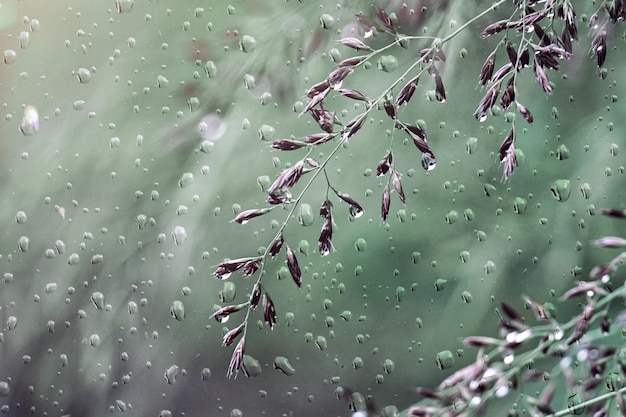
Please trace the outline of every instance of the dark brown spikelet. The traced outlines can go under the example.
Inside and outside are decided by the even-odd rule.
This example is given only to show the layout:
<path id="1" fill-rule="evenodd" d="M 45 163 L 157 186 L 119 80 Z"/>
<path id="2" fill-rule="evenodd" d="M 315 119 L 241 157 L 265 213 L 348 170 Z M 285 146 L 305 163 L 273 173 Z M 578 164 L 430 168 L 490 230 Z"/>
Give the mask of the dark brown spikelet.
<path id="1" fill-rule="evenodd" d="M 392 178 L 392 182 L 400 200 L 402 204 L 406 206 L 406 199 L 401 182 L 401 174 L 394 170 L 393 173 Z"/>
<path id="2" fill-rule="evenodd" d="M 287 151 L 296 150 L 306 146 L 307 144 L 301 141 L 289 139 L 283 139 L 272 142 L 271 147 L 275 149 L 283 151 Z"/>
<path id="3" fill-rule="evenodd" d="M 321 92 L 320 93 L 313 96 L 312 98 L 303 109 L 300 114 L 301 116 L 322 102 L 329 92 L 330 90 L 331 89 L 327 88 Z"/>
<path id="4" fill-rule="evenodd" d="M 241 338 L 235 348 L 232 355 L 227 372 L 227 379 L 234 375 L 235 378 L 241 366 L 245 348 L 245 338 Z"/>
<path id="5" fill-rule="evenodd" d="M 548 94 L 552 92 L 552 88 L 550 84 L 546 74 L 542 67 L 535 61 L 534 68 L 535 76 L 538 81 L 544 92 Z"/>
<path id="6" fill-rule="evenodd" d="M 222 347 L 223 346 L 225 347 L 231 345 L 236 338 L 241 334 L 244 328 L 244 323 L 243 323 L 236 327 L 237 328 L 232 329 L 226 333 L 223 337 Z"/>
<path id="7" fill-rule="evenodd" d="M 268 250 L 268 254 L 272 257 L 275 257 L 280 251 L 283 245 L 284 241 L 284 239 L 282 233 L 278 236 L 278 237 L 274 239 L 270 246 Z"/>
<path id="8" fill-rule="evenodd" d="M 364 101 L 368 102 L 369 98 L 362 93 L 356 90 L 350 89 L 338 89 L 337 92 L 344 96 L 355 100 Z"/>
<path id="9" fill-rule="evenodd" d="M 328 75 L 328 82 L 331 84 L 338 84 L 342 82 L 352 71 L 352 67 L 339 67 L 334 70 Z"/>
<path id="10" fill-rule="evenodd" d="M 261 264 L 261 260 L 262 259 L 258 258 L 257 259 L 253 259 L 245 263 L 242 270 L 244 276 L 252 276 L 259 268 Z"/>
<path id="11" fill-rule="evenodd" d="M 396 110 L 394 104 L 390 102 L 392 101 L 385 99 L 387 100 L 384 100 L 383 106 L 387 115 L 393 120 L 397 119 L 396 118 Z"/>
<path id="12" fill-rule="evenodd" d="M 435 70 L 434 69 L 431 73 L 434 79 L 435 85 L 435 93 L 436 100 L 442 103 L 446 103 L 446 95 L 445 88 L 443 84 L 442 79 L 439 73 Z M 430 67 L 433 68 L 435 67 Z"/>
<path id="13" fill-rule="evenodd" d="M 496 83 L 489 88 L 483 97 L 477 108 L 474 113 L 475 118 L 480 121 L 484 121 L 487 117 L 487 113 L 494 105 L 497 99 L 499 92 L 500 83 Z"/>
<path id="14" fill-rule="evenodd" d="M 532 114 L 525 106 L 518 102 L 516 103 L 517 109 L 517 110 L 524 119 L 530 124 L 532 124 L 534 119 Z"/>
<path id="15" fill-rule="evenodd" d="M 306 94 L 307 98 L 312 98 L 320 94 L 326 90 L 330 87 L 328 80 L 324 80 L 315 84 L 311 87 L 309 89 Z"/>
<path id="16" fill-rule="evenodd" d="M 493 23 L 489 25 L 483 30 L 482 35 L 483 37 L 487 37 L 498 33 L 504 30 L 508 27 L 510 21 L 506 20 L 500 20 L 500 21 Z"/>
<path id="17" fill-rule="evenodd" d="M 396 31 L 395 26 L 389 15 L 382 9 L 378 7 L 375 7 L 375 11 L 378 18 L 385 27 L 390 31 L 395 33 Z"/>
<path id="18" fill-rule="evenodd" d="M 268 189 L 268 194 L 272 195 L 276 191 L 282 189 L 289 188 L 296 184 L 300 178 L 303 172 L 304 161 L 300 160 L 290 167 L 282 171 L 281 173 L 274 182 Z"/>
<path id="19" fill-rule="evenodd" d="M 287 245 L 286 248 L 286 262 L 294 283 L 300 288 L 302 283 L 301 271 L 296 257 L 292 249 Z"/>
<path id="20" fill-rule="evenodd" d="M 256 282 L 254 286 L 249 299 L 250 307 L 252 309 L 256 309 L 258 305 L 261 298 L 261 287 L 259 282 Z"/>
<path id="21" fill-rule="evenodd" d="M 495 61 L 496 51 L 493 51 L 487 58 L 483 64 L 479 76 L 479 85 L 484 86 L 489 82 L 493 74 L 495 66 Z"/>
<path id="22" fill-rule="evenodd" d="M 510 61 L 513 66 L 516 66 L 518 57 L 516 51 L 510 42 L 507 40 L 505 44 L 505 48 Z"/>
<path id="23" fill-rule="evenodd" d="M 501 302 L 500 305 L 501 310 L 511 319 L 516 321 L 523 322 L 523 318 L 513 307 L 508 304 L 504 302 Z"/>
<path id="24" fill-rule="evenodd" d="M 504 180 L 508 180 L 513 172 L 516 165 L 516 159 L 514 141 L 515 143 L 515 136 L 514 131 L 515 130 L 511 129 L 506 136 L 501 145 L 498 151 L 499 158 L 500 162 L 504 164 L 503 171 L 503 176 Z"/>
<path id="25" fill-rule="evenodd" d="M 220 279 L 227 279 L 234 272 L 240 269 L 249 261 L 254 258 L 240 258 L 232 260 L 223 262 L 219 264 L 213 274 Z"/>
<path id="26" fill-rule="evenodd" d="M 383 158 L 379 163 L 376 170 L 376 176 L 379 177 L 384 176 L 389 170 L 391 166 L 393 158 L 392 153 L 389 151 Z"/>
<path id="27" fill-rule="evenodd" d="M 410 79 L 401 89 L 398 94 L 396 98 L 396 107 L 400 107 L 401 105 L 409 102 L 415 91 L 417 84 L 419 80 L 419 75 Z"/>
<path id="28" fill-rule="evenodd" d="M 591 45 L 591 49 L 594 55 L 596 55 L 598 68 L 603 67 L 606 57 L 606 40 L 607 32 L 604 30 L 600 30 L 596 35 L 593 40 Z"/>
<path id="29" fill-rule="evenodd" d="M 509 62 L 504 65 L 497 70 L 493 75 L 490 80 L 490 82 L 494 84 L 497 83 L 504 78 L 504 76 L 508 74 L 511 70 L 513 68 L 513 64 Z"/>
<path id="30" fill-rule="evenodd" d="M 389 187 L 387 183 L 383 191 L 381 202 L 381 218 L 382 222 L 385 222 L 388 216 L 390 207 L 390 198 Z"/>
<path id="31" fill-rule="evenodd" d="M 354 118 L 346 125 L 347 133 L 345 133 L 345 139 L 348 139 L 356 134 L 362 127 L 365 121 L 365 117 L 359 116 L 357 116 Z"/>
<path id="32" fill-rule="evenodd" d="M 235 222 L 241 224 L 245 224 L 251 219 L 256 217 L 261 216 L 267 213 L 272 209 L 269 208 L 262 209 L 255 209 L 245 210 L 239 213 L 233 220 Z"/>
<path id="33" fill-rule="evenodd" d="M 215 318 L 216 320 L 221 322 L 231 314 L 235 312 L 239 311 L 244 308 L 247 304 L 239 304 L 237 305 L 233 305 L 225 306 L 219 309 L 213 313 L 210 317 L 211 318 Z"/>
<path id="34" fill-rule="evenodd" d="M 365 58 L 365 56 L 356 56 L 358 57 L 353 57 L 342 60 L 338 65 L 340 67 L 353 67 L 361 63 Z"/>
<path id="35" fill-rule="evenodd" d="M 514 86 L 515 80 L 515 75 L 512 75 L 508 80 L 501 97 L 500 104 L 504 110 L 508 110 L 511 104 L 515 99 L 515 90 Z"/>
<path id="36" fill-rule="evenodd" d="M 277 322 L 277 317 L 273 301 L 267 293 L 263 293 L 263 306 L 264 322 L 270 326 L 270 329 L 273 329 Z"/>
<path id="37" fill-rule="evenodd" d="M 353 37 L 346 37 L 348 38 L 343 38 L 338 41 L 341 44 L 349 47 L 358 51 L 358 50 L 362 50 L 373 51 L 373 49 L 358 39 Z"/>
<path id="38" fill-rule="evenodd" d="M 318 133 L 316 134 L 307 135 L 306 138 L 306 142 L 313 145 L 319 145 L 327 142 L 331 140 L 335 137 L 335 135 L 326 133 Z"/>
<path id="39" fill-rule="evenodd" d="M 319 238 L 318 239 L 318 248 L 321 255 L 325 256 L 334 251 L 334 247 L 332 243 L 332 232 L 333 234 L 332 226 L 333 222 L 332 215 L 332 204 L 329 200 L 325 200 L 320 207 L 320 216 L 325 220 L 322 226 Z"/>
<path id="40" fill-rule="evenodd" d="M 335 113 L 330 111 L 313 108 L 312 107 L 309 111 L 313 119 L 317 122 L 321 129 L 329 134 L 333 132 L 333 125 L 336 119 Z"/>
<path id="41" fill-rule="evenodd" d="M 363 212 L 363 209 L 361 205 L 355 200 L 348 195 L 338 191 L 335 191 L 336 194 L 340 199 L 349 204 L 350 208 L 349 210 L 352 217 L 360 217 Z"/>

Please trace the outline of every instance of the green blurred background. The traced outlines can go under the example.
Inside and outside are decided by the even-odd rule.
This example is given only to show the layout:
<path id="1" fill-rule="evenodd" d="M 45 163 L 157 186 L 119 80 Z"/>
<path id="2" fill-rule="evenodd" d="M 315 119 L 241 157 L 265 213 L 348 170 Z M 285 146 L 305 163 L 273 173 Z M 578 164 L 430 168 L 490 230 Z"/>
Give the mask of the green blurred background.
<path id="1" fill-rule="evenodd" d="M 585 34 L 561 73 L 548 73 L 556 91 L 548 97 L 527 73 L 519 80 L 520 99 L 536 116 L 532 127 L 519 120 L 517 146 L 526 155 L 510 181 L 502 183 L 496 152 L 509 127 L 500 114 L 478 124 L 472 115 L 483 94 L 476 86 L 479 69 L 500 38 L 481 40 L 480 33 L 486 25 L 509 14 L 508 6 L 470 27 L 443 48 L 448 57 L 442 71 L 448 99 L 445 105 L 427 100 L 432 81 L 423 76 L 416 95 L 399 117 L 409 123 L 423 119 L 439 164 L 433 172 L 421 169 L 419 150 L 401 137 L 394 137 L 394 167 L 404 174 L 407 208 L 392 194 L 390 219 L 380 225 L 380 196 L 386 181 L 371 174 L 389 147 L 390 120 L 379 110 L 327 167 L 332 186 L 356 198 L 366 210 L 361 219 L 351 219 L 346 205 L 335 201 L 337 252 L 323 258 L 315 250 L 321 219 L 306 227 L 292 219 L 285 232 L 286 242 L 295 249 L 304 272 L 302 289 L 276 277 L 283 258 L 269 262 L 263 284 L 275 302 L 280 322 L 273 331 L 263 325 L 261 312 L 253 314 L 245 352 L 260 361 L 263 372 L 254 378 L 225 379 L 231 348 L 221 348 L 222 324 L 208 318 L 227 290 L 211 273 L 224 258 L 250 257 L 269 244 L 288 211 L 278 209 L 243 226 L 230 221 L 239 210 L 264 206 L 265 196 L 257 182 L 273 177 L 304 154 L 275 152 L 260 138 L 260 131 L 277 139 L 317 133 L 319 129 L 308 115 L 297 117 L 306 90 L 333 70 L 332 57 L 354 55 L 335 40 L 359 34 L 354 12 L 373 16 L 371 3 L 356 1 L 127 1 L 97 2 L 2 1 L 0 48 L 6 64 L 0 64 L 2 188 L 2 219 L 0 303 L 0 381 L 5 381 L 0 404 L 6 415 L 95 416 L 109 412 L 140 416 L 209 415 L 341 416 L 350 414 L 346 401 L 335 399 L 335 388 L 342 386 L 371 397 L 377 408 L 393 403 L 402 410 L 418 400 L 416 386 L 430 387 L 474 357 L 476 351 L 461 346 L 463 336 L 496 334 L 498 302 L 505 301 L 523 311 L 521 294 L 549 303 L 611 255 L 591 246 L 591 239 L 622 233 L 619 222 L 590 214 L 602 207 L 624 208 L 623 110 L 620 66 L 624 64 L 623 37 L 611 31 L 606 80 L 599 79 Z M 487 6 L 476 1 L 414 2 L 407 5 L 420 12 L 402 23 L 405 33 L 444 36 Z M 410 65 L 424 45 L 414 41 L 407 50 L 391 49 L 401 67 L 389 74 L 374 68 L 355 72 L 343 85 L 375 97 Z M 458 353 L 454 369 L 442 371 L 435 365 L 435 353 L 447 349 Z M 304 200 L 316 213 L 326 193 L 322 181 L 313 185 Z M 571 181 L 571 197 L 559 203 L 549 189 L 560 178 Z M 235 302 L 244 302 L 253 282 L 234 273 Z M 358 111 L 353 102 L 339 97 L 328 102 L 347 120 Z M 289 377 L 272 368 L 276 356 L 288 357 L 296 372 Z M 244 54 L 238 44 L 245 34 L 257 40 L 255 50 Z M 169 312 L 176 299 L 185 305 L 185 319 L 178 321 Z M 564 321 L 579 307 L 560 305 L 557 318 Z M 30 105 L 37 109 L 40 129 L 29 129 Z M 390 12 L 401 12 L 401 1 L 376 3 Z M 331 29 L 323 29 L 319 19 L 326 13 L 335 19 Z M 367 42 L 381 48 L 391 40 L 382 35 Z M 527 201 L 522 215 L 513 210 L 516 197 Z M 328 347 L 321 351 L 309 337 L 325 337 Z M 559 161 L 555 150 L 564 144 L 570 158 Z M 333 145 L 313 152 L 320 161 Z M 477 138 L 475 151 L 467 153 L 468 139 Z M 364 252 L 354 249 L 358 238 L 367 242 Z M 586 199 L 579 189 L 587 183 L 592 193 Z M 448 280 L 444 290 L 434 288 L 437 279 Z M 456 222 L 445 221 L 452 210 L 459 214 Z M 233 327 L 243 318 L 235 315 L 226 325 Z M 483 191 L 487 183 L 496 187 L 487 197 Z M 354 358 L 361 358 L 364 366 L 354 369 Z M 466 291 L 473 297 L 468 304 L 460 295 Z"/>

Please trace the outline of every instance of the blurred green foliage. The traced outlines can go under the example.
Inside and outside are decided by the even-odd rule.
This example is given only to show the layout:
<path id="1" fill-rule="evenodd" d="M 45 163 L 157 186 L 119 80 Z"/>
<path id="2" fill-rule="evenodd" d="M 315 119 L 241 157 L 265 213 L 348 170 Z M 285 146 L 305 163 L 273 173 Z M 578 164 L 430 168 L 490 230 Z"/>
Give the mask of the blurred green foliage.
<path id="1" fill-rule="evenodd" d="M 255 256 L 268 245 L 288 212 L 280 208 L 243 226 L 230 221 L 240 210 L 264 207 L 265 194 L 259 186 L 302 156 L 270 149 L 269 140 L 316 134 L 320 129 L 308 115 L 298 116 L 307 88 L 328 76 L 336 59 L 354 55 L 335 40 L 358 35 L 357 11 L 374 18 L 370 3 L 318 1 L 119 2 L 3 2 L 0 45 L 8 62 L 0 72 L 3 118 L 0 124 L 2 167 L 2 219 L 0 303 L 0 382 L 0 412 L 10 415 L 95 415 L 122 412 L 132 415 L 272 415 L 348 415 L 348 404 L 335 398 L 339 386 L 370 396 L 377 409 L 392 403 L 402 410 L 418 400 L 416 386 L 433 386 L 455 369 L 473 360 L 475 350 L 462 346 L 461 339 L 472 334 L 494 335 L 498 325 L 494 310 L 502 300 L 523 310 L 521 294 L 558 305 L 557 317 L 565 320 L 580 308 L 575 304 L 557 304 L 556 298 L 608 256 L 590 245 L 590 240 L 617 233 L 618 222 L 592 214 L 602 207 L 624 208 L 623 119 L 621 68 L 625 63 L 619 25 L 611 34 L 605 80 L 588 54 L 590 40 L 583 29 L 574 54 L 561 71 L 549 73 L 555 92 L 547 97 L 528 74 L 518 81 L 520 99 L 536 116 L 533 126 L 519 120 L 517 146 L 524 156 L 509 182 L 502 182 L 496 151 L 509 127 L 500 113 L 479 124 L 472 115 L 483 94 L 476 86 L 480 67 L 500 39 L 479 38 L 484 26 L 511 13 L 508 3 L 442 46 L 448 58 L 441 71 L 447 94 L 446 104 L 427 100 L 433 83 L 426 75 L 400 117 L 410 123 L 423 120 L 439 163 L 433 172 L 421 169 L 420 153 L 407 138 L 394 137 L 395 168 L 403 174 L 406 207 L 392 194 L 390 218 L 380 224 L 380 196 L 385 182 L 372 173 L 389 147 L 392 123 L 382 111 L 374 111 L 362 129 L 326 167 L 332 186 L 358 200 L 366 212 L 359 220 L 349 217 L 347 205 L 336 201 L 335 253 L 321 258 L 316 249 L 321 220 L 316 214 L 327 190 L 322 181 L 312 184 L 304 199 L 317 216 L 310 227 L 291 220 L 284 234 L 303 268 L 302 290 L 281 277 L 282 258 L 268 262 L 263 285 L 276 303 L 279 324 L 270 332 L 259 311 L 253 313 L 246 352 L 259 361 L 263 372 L 255 378 L 225 379 L 232 348 L 220 348 L 224 326 L 234 327 L 242 320 L 235 315 L 225 324 L 208 318 L 235 284 L 235 302 L 245 302 L 253 281 L 234 274 L 228 281 L 218 281 L 210 274 L 223 259 Z M 412 2 L 407 6 L 418 11 L 402 21 L 408 35 L 444 36 L 485 8 L 478 1 Z M 372 68 L 355 72 L 343 85 L 373 97 L 394 81 L 430 42 L 413 41 L 407 50 L 396 47 L 386 52 L 398 60 L 398 69 L 389 73 Z M 329 101 L 345 122 L 360 110 L 349 99 L 338 97 Z M 570 181 L 571 195 L 561 202 L 549 191 L 556 180 Z M 440 370 L 436 363 L 437 352 L 453 351 L 453 369 Z M 290 377 L 273 368 L 276 357 L 286 357 L 296 371 Z M 402 16 L 402 3 L 390 0 L 379 5 Z M 369 42 L 380 49 L 390 41 L 383 33 Z M 321 159 L 331 149 L 319 148 L 311 156 Z M 314 340 L 324 337 L 328 346 L 320 351 Z M 33 109 L 37 112 L 39 130 L 32 127 Z M 581 1 L 579 15 L 592 13 Z"/>

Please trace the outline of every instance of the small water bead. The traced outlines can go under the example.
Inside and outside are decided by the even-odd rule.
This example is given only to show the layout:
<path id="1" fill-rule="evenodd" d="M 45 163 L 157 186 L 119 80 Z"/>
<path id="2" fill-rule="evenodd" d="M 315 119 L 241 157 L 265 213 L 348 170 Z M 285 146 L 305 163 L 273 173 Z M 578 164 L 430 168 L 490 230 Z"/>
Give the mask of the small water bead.
<path id="1" fill-rule="evenodd" d="M 181 226 L 176 226 L 173 231 L 172 235 L 175 245 L 181 245 L 186 241 L 187 237 L 187 233 L 185 228 Z"/>
<path id="2" fill-rule="evenodd" d="M 565 160 L 569 158 L 570 156 L 570 152 L 566 145 L 562 144 L 557 147 L 555 155 L 556 155 L 557 159 L 561 160 Z"/>
<path id="3" fill-rule="evenodd" d="M 496 266 L 494 262 L 490 260 L 489 260 L 485 263 L 484 268 L 485 273 L 490 274 L 495 272 L 496 270 Z"/>
<path id="4" fill-rule="evenodd" d="M 92 77 L 92 71 L 86 68 L 82 67 L 76 71 L 76 75 L 78 79 L 81 84 L 86 84 L 90 82 Z"/>
<path id="5" fill-rule="evenodd" d="M 182 321 L 185 317 L 185 308 L 183 302 L 179 300 L 174 300 L 176 301 L 173 301 L 170 307 L 170 315 L 178 321 Z"/>
<path id="6" fill-rule="evenodd" d="M 450 350 L 445 350 L 437 353 L 436 356 L 435 361 L 438 367 L 442 370 L 447 369 L 453 366 L 454 362 L 454 356 Z"/>
<path id="7" fill-rule="evenodd" d="M 459 215 L 457 211 L 453 210 L 452 210 L 446 214 L 445 219 L 445 220 L 447 224 L 452 224 L 459 220 Z"/>
<path id="8" fill-rule="evenodd" d="M 27 253 L 30 248 L 30 239 L 26 236 L 21 236 L 18 240 L 18 246 L 19 250 L 25 253 L 26 251 Z"/>
<path id="9" fill-rule="evenodd" d="M 247 53 L 253 52 L 256 49 L 257 45 L 257 41 L 253 36 L 247 35 L 243 35 L 239 43 L 239 47 L 242 52 Z"/>
<path id="10" fill-rule="evenodd" d="M 570 181 L 566 179 L 555 180 L 551 186 L 550 189 L 554 198 L 560 202 L 564 202 L 568 200 L 570 195 L 571 190 L 570 185 Z"/>
<path id="11" fill-rule="evenodd" d="M 473 154 L 476 152 L 478 144 L 478 138 L 474 137 L 471 137 L 467 139 L 466 144 L 466 150 L 468 154 Z"/>
<path id="12" fill-rule="evenodd" d="M 134 2 L 134 0 L 116 0 L 115 5 L 116 3 L 116 8 L 117 12 L 121 14 L 128 13 L 132 10 Z"/>
<path id="13" fill-rule="evenodd" d="M 80 259 L 79 255 L 77 253 L 73 253 L 68 257 L 67 262 L 70 265 L 76 265 L 79 263 Z"/>
<path id="14" fill-rule="evenodd" d="M 261 365 L 259 361 L 250 355 L 244 354 L 242 361 L 242 371 L 246 377 L 255 377 L 260 375 L 262 371 Z"/>
<path id="15" fill-rule="evenodd" d="M 190 185 L 194 182 L 194 175 L 189 172 L 185 172 L 179 180 L 178 184 L 180 188 L 184 188 Z"/>
<path id="16" fill-rule="evenodd" d="M 98 334 L 93 334 L 89 336 L 89 344 L 93 347 L 97 347 L 100 345 L 101 341 L 101 340 Z"/>
<path id="17" fill-rule="evenodd" d="M 473 299 L 473 298 L 472 294 L 468 291 L 463 291 L 461 294 L 461 298 L 464 303 L 471 303 Z"/>
<path id="18" fill-rule="evenodd" d="M 8 49 L 3 52 L 3 60 L 5 64 L 9 65 L 14 63 L 17 59 L 17 53 L 14 51 L 16 50 Z"/>
<path id="19" fill-rule="evenodd" d="M 304 226 L 309 226 L 313 224 L 316 217 L 314 213 L 313 209 L 310 204 L 305 203 L 301 203 L 297 210 L 296 216 L 297 222 Z"/>
<path id="20" fill-rule="evenodd" d="M 274 360 L 274 368 L 280 371 L 284 374 L 288 376 L 294 375 L 295 371 L 295 370 L 286 357 L 281 356 L 277 356 Z"/>
<path id="21" fill-rule="evenodd" d="M 523 214 L 526 210 L 527 204 L 527 200 L 521 197 L 516 197 L 513 202 L 513 209 L 516 214 Z"/>
<path id="22" fill-rule="evenodd" d="M 99 310 L 104 310 L 105 308 L 105 298 L 103 293 L 98 291 L 92 293 L 91 297 L 91 301 L 94 306 L 95 307 Z"/>
<path id="23" fill-rule="evenodd" d="M 460 258 L 463 263 L 467 263 L 470 259 L 470 252 L 468 251 L 464 251 L 460 252 Z"/>
<path id="24" fill-rule="evenodd" d="M 172 365 L 165 371 L 164 376 L 165 379 L 169 385 L 173 385 L 176 383 L 176 379 L 179 373 L 180 369 L 181 368 L 177 365 Z"/>

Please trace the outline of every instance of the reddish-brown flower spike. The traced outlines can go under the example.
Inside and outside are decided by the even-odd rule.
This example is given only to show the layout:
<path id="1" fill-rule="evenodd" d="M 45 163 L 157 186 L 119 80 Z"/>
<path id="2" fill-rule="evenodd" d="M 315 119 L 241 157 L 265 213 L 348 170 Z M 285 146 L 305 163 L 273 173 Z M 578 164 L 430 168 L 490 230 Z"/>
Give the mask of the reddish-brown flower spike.
<path id="1" fill-rule="evenodd" d="M 516 321 L 523 322 L 523 318 L 513 307 L 508 304 L 504 302 L 500 302 L 500 307 L 505 314 L 511 319 Z"/>
<path id="2" fill-rule="evenodd" d="M 507 40 L 505 44 L 505 48 L 510 61 L 513 66 L 517 66 L 517 53 L 516 51 L 509 41 Z"/>
<path id="3" fill-rule="evenodd" d="M 334 251 L 334 247 L 332 243 L 332 221 L 328 219 L 324 221 L 318 240 L 318 246 L 319 252 L 321 256 L 325 256 Z"/>
<path id="4" fill-rule="evenodd" d="M 358 132 L 362 127 L 365 121 L 365 117 L 359 116 L 357 116 L 353 119 L 346 125 L 347 133 L 344 133 L 345 137 L 345 139 L 348 139 Z"/>
<path id="5" fill-rule="evenodd" d="M 536 60 L 534 66 L 534 68 L 535 76 L 545 93 L 549 93 L 548 94 L 552 92 L 552 88 L 547 77 L 547 76 L 541 66 L 537 64 Z"/>
<path id="6" fill-rule="evenodd" d="M 435 83 L 435 91 L 436 95 L 435 96 L 437 101 L 444 103 L 446 102 L 446 94 L 442 79 L 438 72 L 433 72 L 433 76 Z"/>
<path id="7" fill-rule="evenodd" d="M 244 328 L 244 323 L 241 324 L 235 328 L 227 332 L 223 337 L 222 347 L 223 346 L 225 347 L 231 345 L 234 340 L 240 335 Z"/>
<path id="8" fill-rule="evenodd" d="M 503 109 L 506 110 L 510 107 L 511 103 L 515 100 L 515 90 L 514 86 L 515 80 L 515 75 L 512 75 L 507 82 L 500 100 L 500 104 Z"/>
<path id="9" fill-rule="evenodd" d="M 348 195 L 338 191 L 335 191 L 336 194 L 340 199 L 349 204 L 350 208 L 349 210 L 351 215 L 352 216 L 356 218 L 360 217 L 363 214 L 363 210 L 362 206 Z"/>
<path id="10" fill-rule="evenodd" d="M 381 202 L 381 218 L 382 222 L 385 222 L 388 216 L 390 207 L 390 198 L 389 187 L 387 183 L 383 191 Z"/>
<path id="11" fill-rule="evenodd" d="M 490 80 L 490 82 L 494 84 L 499 82 L 510 71 L 513 67 L 513 65 L 509 62 L 504 65 L 497 70 L 493 75 Z"/>
<path id="12" fill-rule="evenodd" d="M 251 308 L 255 310 L 258 305 L 261 298 L 261 287 L 259 282 L 256 282 L 254 286 L 249 299 L 250 307 Z"/>
<path id="13" fill-rule="evenodd" d="M 304 114 L 322 102 L 327 95 L 330 90 L 328 87 L 327 89 L 326 89 L 320 93 L 315 95 L 307 104 L 302 111 L 301 110 L 300 116 Z"/>
<path id="14" fill-rule="evenodd" d="M 271 147 L 278 150 L 283 151 L 287 151 L 296 150 L 306 146 L 307 144 L 301 141 L 289 139 L 283 139 L 272 142 Z"/>
<path id="15" fill-rule="evenodd" d="M 229 315 L 235 312 L 239 311 L 244 308 L 248 304 L 239 304 L 237 305 L 231 305 L 223 307 L 214 312 L 210 317 L 215 319 L 220 322 L 225 322 Z"/>
<path id="16" fill-rule="evenodd" d="M 356 38 L 351 37 L 347 37 L 347 38 L 340 39 L 338 42 L 343 45 L 347 46 L 358 51 L 359 50 L 363 50 L 372 51 L 374 50 L 358 39 Z"/>
<path id="17" fill-rule="evenodd" d="M 296 184 L 300 178 L 303 173 L 304 160 L 300 160 L 291 167 L 284 170 L 281 173 L 274 182 L 268 189 L 268 194 L 272 195 L 276 191 L 280 189 L 289 188 Z"/>
<path id="18" fill-rule="evenodd" d="M 241 224 L 245 224 L 251 219 L 256 217 L 261 216 L 271 211 L 271 208 L 265 208 L 263 209 L 255 209 L 245 210 L 239 213 L 233 220 L 235 222 Z"/>
<path id="19" fill-rule="evenodd" d="M 232 260 L 223 262 L 219 264 L 213 274 L 220 279 L 225 279 L 229 278 L 232 273 L 240 269 L 249 261 L 254 258 L 239 258 Z"/>
<path id="20" fill-rule="evenodd" d="M 306 142 L 310 144 L 317 145 L 319 145 L 327 142 L 333 139 L 334 135 L 333 134 L 323 133 L 316 133 L 318 134 L 314 134 L 308 135 L 306 137 Z"/>
<path id="21" fill-rule="evenodd" d="M 484 86 L 489 82 L 493 74 L 495 66 L 495 59 L 496 53 L 494 50 L 487 58 L 484 63 L 481 69 L 479 76 L 479 85 Z"/>
<path id="22" fill-rule="evenodd" d="M 366 57 L 364 56 L 356 56 L 358 57 L 353 57 L 342 60 L 338 65 L 340 67 L 353 67 L 361 63 Z"/>
<path id="23" fill-rule="evenodd" d="M 264 320 L 270 327 L 270 329 L 273 329 L 277 322 L 277 315 L 275 309 L 274 304 L 272 300 L 267 293 L 263 293 L 263 308 Z"/>
<path id="24" fill-rule="evenodd" d="M 328 80 L 324 80 L 315 84 L 311 87 L 309 89 L 306 94 L 308 98 L 312 98 L 320 94 L 326 90 L 330 87 Z"/>
<path id="25" fill-rule="evenodd" d="M 393 157 L 392 158 L 392 153 L 389 151 L 379 163 L 376 170 L 376 176 L 379 177 L 384 176 L 389 170 L 391 166 Z"/>
<path id="26" fill-rule="evenodd" d="M 603 66 L 606 58 L 606 38 L 607 34 L 605 30 L 602 30 L 597 33 L 592 42 L 591 48 L 592 52 L 596 55 L 597 59 L 597 65 L 599 68 Z"/>
<path id="27" fill-rule="evenodd" d="M 350 89 L 338 89 L 337 91 L 342 95 L 349 98 L 356 100 L 363 101 L 369 101 L 369 98 L 362 93 L 356 90 Z"/>
<path id="28" fill-rule="evenodd" d="M 533 122 L 533 116 L 531 112 L 524 106 L 521 103 L 517 102 L 516 104 L 518 112 L 522 115 L 522 117 L 530 124 L 534 123 Z"/>
<path id="29" fill-rule="evenodd" d="M 504 180 L 508 180 L 513 172 L 516 165 L 516 159 L 514 141 L 515 141 L 515 137 L 513 129 L 511 129 L 503 141 L 499 149 L 498 153 L 500 162 L 504 163 L 503 174 Z"/>
<path id="30" fill-rule="evenodd" d="M 389 100 L 385 100 L 383 104 L 386 114 L 393 120 L 395 120 L 396 116 L 396 110 L 393 104 Z"/>
<path id="31" fill-rule="evenodd" d="M 286 248 L 286 262 L 294 283 L 300 288 L 302 283 L 301 271 L 296 257 L 292 249 L 287 245 Z"/>
<path id="32" fill-rule="evenodd" d="M 406 206 L 406 199 L 401 182 L 401 174 L 394 170 L 392 178 L 392 182 L 400 200 L 402 204 Z"/>
<path id="33" fill-rule="evenodd" d="M 351 67 L 338 67 L 329 74 L 328 79 L 329 83 L 332 84 L 336 84 L 340 83 L 351 73 L 352 69 Z"/>
<path id="34" fill-rule="evenodd" d="M 375 11 L 377 15 L 377 16 L 383 25 L 390 31 L 395 33 L 396 31 L 394 24 L 389 15 L 382 9 L 378 7 L 375 7 Z"/>
<path id="35" fill-rule="evenodd" d="M 487 112 L 492 108 L 496 101 L 498 96 L 499 92 L 500 83 L 496 83 L 489 88 L 479 104 L 479 105 L 474 114 L 475 118 L 479 121 L 484 121 L 487 117 Z"/>
<path id="36" fill-rule="evenodd" d="M 626 210 L 622 209 L 609 209 L 603 208 L 601 209 L 600 210 L 600 214 L 611 217 L 620 218 L 626 218 Z"/>
<path id="37" fill-rule="evenodd" d="M 235 378 L 241 366 L 242 361 L 245 349 L 245 338 L 241 338 L 235 348 L 232 355 L 227 372 L 227 379 L 234 375 Z"/>
<path id="38" fill-rule="evenodd" d="M 483 30 L 482 35 L 483 37 L 487 37 L 495 34 L 500 32 L 508 27 L 509 20 L 501 20 L 499 21 L 489 25 Z"/>
<path id="39" fill-rule="evenodd" d="M 261 264 L 261 260 L 262 259 L 258 258 L 249 261 L 244 264 L 242 271 L 244 276 L 252 276 L 259 268 Z"/>
<path id="40" fill-rule="evenodd" d="M 396 107 L 400 107 L 401 105 L 409 102 L 415 91 L 417 84 L 419 80 L 419 75 L 410 79 L 401 89 L 398 94 L 396 98 Z"/>

